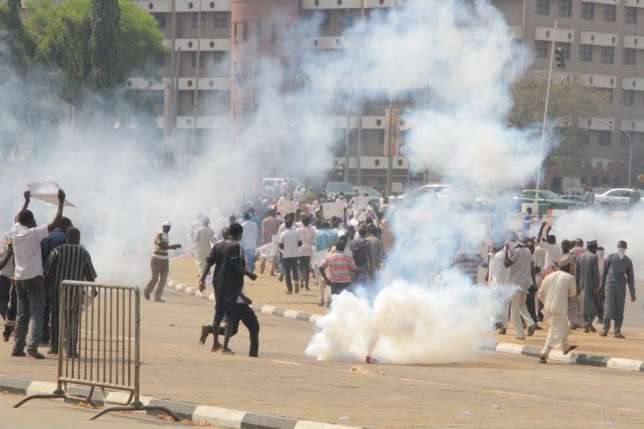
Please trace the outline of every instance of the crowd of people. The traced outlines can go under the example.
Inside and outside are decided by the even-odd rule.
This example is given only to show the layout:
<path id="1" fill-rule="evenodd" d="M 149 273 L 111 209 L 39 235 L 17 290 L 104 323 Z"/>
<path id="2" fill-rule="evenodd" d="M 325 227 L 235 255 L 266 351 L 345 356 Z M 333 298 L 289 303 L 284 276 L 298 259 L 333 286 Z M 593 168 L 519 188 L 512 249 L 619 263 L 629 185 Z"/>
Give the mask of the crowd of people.
<path id="1" fill-rule="evenodd" d="M 236 215 L 230 218 L 230 227 L 242 232 L 234 247 L 235 261 L 242 261 L 244 269 L 220 255 L 216 243 L 232 243 L 228 229 L 218 233 L 210 228 L 208 219 L 200 219 L 201 225 L 193 234 L 193 246 L 201 276 L 200 287 L 203 291 L 211 265 L 224 265 L 220 272 L 216 267 L 212 280 L 218 304 L 220 291 L 226 289 L 223 273 L 228 269 L 236 269 L 239 293 L 232 293 L 229 300 L 234 306 L 218 305 L 214 324 L 202 326 L 201 343 L 205 342 L 210 333 L 215 334 L 213 350 L 220 350 L 218 335 L 227 333 L 220 325 L 228 313 L 238 312 L 235 307 L 251 301 L 241 292 L 244 275 L 253 279 L 257 260 L 261 274 L 267 270 L 285 284 L 285 294 L 295 294 L 311 288 L 311 279 L 315 280 L 319 289 L 319 306 L 329 306 L 333 296 L 359 285 L 368 286 L 375 278 L 394 242 L 394 238 L 386 212 L 388 205 L 386 200 L 382 201 L 381 208 L 357 207 L 352 200 L 346 202 L 342 218 L 336 216 L 327 219 L 320 204 L 303 200 L 290 207 L 295 210 L 279 213 L 280 200 L 288 197 L 282 196 L 267 209 L 262 219 L 249 204 L 242 212 L 242 224 L 236 223 Z M 460 247 L 454 258 L 451 267 L 462 272 L 474 284 L 479 284 L 481 267 L 490 288 L 507 288 L 500 311 L 493 316 L 498 335 L 506 335 L 510 321 L 517 339 L 523 340 L 541 328 L 539 322 L 548 321 L 549 331 L 540 361 L 545 362 L 552 347 L 560 345 L 565 354 L 576 347 L 567 343 L 569 330 L 582 329 L 585 333 L 596 332 L 596 320 L 603 325 L 599 334 L 606 336 L 614 322 L 614 337 L 623 338 L 622 330 L 626 289 L 630 290 L 631 299 L 635 300 L 633 263 L 625 253 L 628 244 L 623 241 L 618 242 L 616 252 L 607 256 L 595 240 L 585 242 L 581 239 L 557 241 L 549 222 L 542 223 L 536 238 L 528 235 L 534 216 L 528 212 L 522 232 L 509 232 L 504 242 Z M 254 339 L 251 354 L 256 356 L 259 325 L 254 317 L 248 331 Z M 236 333 L 239 320 L 233 317 L 232 332 Z M 230 353 L 227 335 L 223 350 Z"/>
<path id="2" fill-rule="evenodd" d="M 633 263 L 626 254 L 627 242 L 619 241 L 616 245 L 616 252 L 606 256 L 596 240 L 564 239 L 559 243 L 552 231 L 552 225 L 547 221 L 542 223 L 536 238 L 525 235 L 521 237 L 511 231 L 506 242 L 493 244 L 490 256 L 488 282 L 491 287 L 510 287 L 514 289 L 494 319 L 499 335 L 507 334 L 508 318 L 512 323 L 517 339 L 522 340 L 527 336 L 531 336 L 539 327 L 538 323 L 547 319 L 549 328 L 546 342 L 541 352 L 540 361 L 546 364 L 548 355 L 553 346 L 560 345 L 565 355 L 576 347 L 567 341 L 570 330 L 583 329 L 584 333 L 598 332 L 593 324 L 597 321 L 602 324 L 600 335 L 606 337 L 613 321 L 615 338 L 624 339 L 621 329 L 624 317 L 624 310 L 627 287 L 632 301 L 636 299 Z"/>
<path id="3" fill-rule="evenodd" d="M 199 216 L 191 228 L 192 249 L 200 275 L 199 288 L 203 292 L 210 276 L 216 303 L 213 321 L 201 327 L 200 340 L 203 344 L 211 333 L 214 337 L 212 350 L 232 353 L 229 343 L 242 322 L 249 332 L 251 341 L 249 356 L 257 356 L 259 351 L 259 324 L 244 286 L 245 277 L 253 281 L 257 278 L 256 269 L 278 277 L 288 295 L 311 290 L 313 280 L 319 289 L 319 305 L 328 307 L 335 296 L 345 291 L 352 292 L 356 285 L 368 287 L 375 282 L 378 273 L 394 245 L 394 236 L 387 214 L 390 205 L 384 198 L 376 206 L 368 199 L 354 198 L 348 201 L 341 194 L 332 208 L 305 197 L 297 201 L 284 194 L 270 204 L 262 203 L 257 211 L 252 204 L 244 204 L 238 214 L 229 217 L 225 227 L 212 229 L 208 217 Z M 558 242 L 549 221 L 543 222 L 536 237 L 529 236 L 533 216 L 528 212 L 521 233 L 509 232 L 503 242 L 487 242 L 479 246 L 462 244 L 451 265 L 476 285 L 481 285 L 482 271 L 489 286 L 504 292 L 501 308 L 493 317 L 498 335 L 506 335 L 510 321 L 517 339 L 523 340 L 540 328 L 539 322 L 548 321 L 548 335 L 540 360 L 545 363 L 552 347 L 560 345 L 565 354 L 575 347 L 567 342 L 570 330 L 581 329 L 586 333 L 596 332 L 595 322 L 602 323 L 600 335 L 607 336 L 613 323 L 613 336 L 621 338 L 627 287 L 633 302 L 635 298 L 635 280 L 632 260 L 626 255 L 627 243 L 620 240 L 614 253 L 607 255 L 595 240 L 565 239 Z M 15 334 L 13 356 L 45 357 L 37 350 L 40 345 L 50 345 L 49 353 L 58 354 L 57 332 L 59 288 L 63 280 L 93 281 L 97 276 L 89 254 L 80 243 L 80 232 L 63 213 L 65 194 L 61 189 L 57 214 L 51 224 L 38 226 L 29 206 L 30 193 L 24 193 L 25 201 L 0 251 L 0 315 L 5 321 L 3 335 L 5 341 Z M 169 251 L 182 248 L 180 244 L 170 244 L 171 222 L 164 222 L 154 238 L 150 265 L 151 277 L 143 292 L 145 298 L 161 302 L 169 271 Z M 325 214 L 325 207 L 335 210 L 333 215 Z M 31 323 L 31 335 L 26 338 Z"/>
<path id="4" fill-rule="evenodd" d="M 62 216 L 66 195 L 61 189 L 58 193 L 58 209 L 55 217 L 50 224 L 38 225 L 32 211 L 28 209 L 31 199 L 30 191 L 24 193 L 24 205 L 15 218 L 15 222 L 11 229 L 5 236 L 0 257 L 0 316 L 4 319 L 3 340 L 7 343 L 13 333 L 14 337 L 13 357 L 29 356 L 36 359 L 42 359 L 46 356 L 39 352 L 39 346 L 51 346 L 47 354 L 58 354 L 59 350 L 58 329 L 60 284 L 65 280 L 94 281 L 97 276 L 89 252 L 80 244 L 81 234 L 69 218 Z M 72 347 L 67 347 L 66 352 L 70 355 L 77 353 Z"/>
<path id="5" fill-rule="evenodd" d="M 191 232 L 192 246 L 200 276 L 199 289 L 204 292 L 207 279 L 213 266 L 212 282 L 216 303 L 213 323 L 202 326 L 200 340 L 203 345 L 210 334 L 214 336 L 212 350 L 232 353 L 228 341 L 236 334 L 240 321 L 248 328 L 251 339 L 250 356 L 257 356 L 259 345 L 259 324 L 250 306 L 251 301 L 244 292 L 244 278 L 256 279 L 256 265 L 263 274 L 269 266 L 269 273 L 285 283 L 285 293 L 289 295 L 311 290 L 311 279 L 315 280 L 319 289 L 319 306 L 330 306 L 332 297 L 352 288 L 355 284 L 367 285 L 373 281 L 385 258 L 385 253 L 393 246 L 393 235 L 385 214 L 387 208 L 386 199 L 378 210 L 362 201 L 346 201 L 341 196 L 337 202 L 345 201 L 341 217 L 335 216 L 325 218 L 323 206 L 315 201 L 308 203 L 305 199 L 290 206 L 293 211 L 280 211 L 286 197 L 282 196 L 266 211 L 263 220 L 256 212 L 253 206 L 247 205 L 241 214 L 242 222 L 237 222 L 237 215 L 229 217 L 229 225 L 220 231 L 212 230 L 209 218 L 200 216 Z M 223 346 L 219 342 L 219 335 L 225 335 Z M 220 326 L 226 319 L 226 327 Z"/>

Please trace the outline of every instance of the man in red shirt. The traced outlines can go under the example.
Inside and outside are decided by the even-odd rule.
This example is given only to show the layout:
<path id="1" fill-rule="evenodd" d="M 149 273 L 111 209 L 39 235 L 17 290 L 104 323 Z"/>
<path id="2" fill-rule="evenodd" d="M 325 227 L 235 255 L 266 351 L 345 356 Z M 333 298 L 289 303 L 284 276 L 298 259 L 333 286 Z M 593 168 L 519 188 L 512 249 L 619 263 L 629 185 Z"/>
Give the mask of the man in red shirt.
<path id="1" fill-rule="evenodd" d="M 346 242 L 340 239 L 336 244 L 335 249 L 326 258 L 319 268 L 320 273 L 324 280 L 331 288 L 332 295 L 338 295 L 344 290 L 349 290 L 352 282 L 352 273 L 357 272 L 357 267 L 352 257 L 348 256 L 343 253 L 346 246 Z M 326 270 L 328 267 L 329 275 L 327 276 Z"/>

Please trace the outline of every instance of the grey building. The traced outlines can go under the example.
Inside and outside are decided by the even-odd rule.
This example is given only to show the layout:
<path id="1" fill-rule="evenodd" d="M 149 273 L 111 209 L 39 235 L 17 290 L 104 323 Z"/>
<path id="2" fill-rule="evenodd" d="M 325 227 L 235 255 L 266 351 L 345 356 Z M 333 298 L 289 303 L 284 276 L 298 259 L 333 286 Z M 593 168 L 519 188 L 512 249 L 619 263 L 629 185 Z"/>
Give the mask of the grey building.
<path id="1" fill-rule="evenodd" d="M 533 48 L 536 56 L 532 69 L 536 71 L 544 71 L 548 69 L 554 34 L 554 22 L 559 23 L 555 44 L 563 49 L 566 65 L 564 69 L 556 69 L 552 79 L 574 81 L 605 94 L 610 106 L 608 111 L 602 117 L 581 119 L 577 125 L 579 129 L 575 146 L 582 168 L 578 171 L 566 171 L 555 161 L 547 166 L 546 185 L 556 190 L 582 186 L 605 187 L 620 187 L 628 184 L 630 169 L 633 186 L 637 183 L 637 175 L 644 171 L 644 1 L 638 0 L 493 0 L 494 4 L 499 8 L 519 39 L 528 47 Z M 632 169 L 629 168 L 632 152 Z"/>
<path id="2" fill-rule="evenodd" d="M 205 134 L 233 137 L 233 123 L 240 118 L 230 112 L 238 111 L 247 96 L 231 76 L 231 70 L 242 65 L 248 55 L 237 42 L 256 37 L 260 51 L 271 55 L 271 42 L 275 42 L 276 23 L 270 20 L 271 7 L 289 8 L 289 20 L 317 15 L 322 23 L 319 31 L 304 36 L 311 49 L 328 50 L 342 48 L 342 32 L 360 18 L 395 6 L 396 0 L 139 0 L 134 3 L 155 16 L 166 36 L 166 44 L 174 54 L 158 60 L 164 79 L 153 81 L 144 77 L 132 77 L 128 82 L 130 89 L 153 91 L 159 129 L 172 136 L 172 150 L 180 156 L 198 156 L 208 142 L 204 139 Z M 613 104 L 610 113 L 599 118 L 586 118 L 579 121 L 576 145 L 582 168 L 577 171 L 566 171 L 555 161 L 547 166 L 546 186 L 555 189 L 566 188 L 622 186 L 628 182 L 629 160 L 632 145 L 632 177 L 644 171 L 644 0 L 493 0 L 520 41 L 535 51 L 534 71 L 547 70 L 553 34 L 554 20 L 558 21 L 557 46 L 563 47 L 566 58 L 566 69 L 557 69 L 554 79 L 574 79 L 607 95 Z M 387 183 L 387 170 L 394 190 L 428 180 L 430 166 L 413 166 L 424 173 L 413 176 L 408 173 L 409 161 L 401 150 L 407 129 L 404 119 L 404 107 L 410 100 L 399 100 L 393 105 L 387 100 L 365 100 L 361 107 L 348 110 L 341 106 L 335 108 L 333 121 L 336 132 L 335 165 L 330 177 L 383 189 Z M 386 144 L 391 130 L 397 137 L 393 145 Z"/>

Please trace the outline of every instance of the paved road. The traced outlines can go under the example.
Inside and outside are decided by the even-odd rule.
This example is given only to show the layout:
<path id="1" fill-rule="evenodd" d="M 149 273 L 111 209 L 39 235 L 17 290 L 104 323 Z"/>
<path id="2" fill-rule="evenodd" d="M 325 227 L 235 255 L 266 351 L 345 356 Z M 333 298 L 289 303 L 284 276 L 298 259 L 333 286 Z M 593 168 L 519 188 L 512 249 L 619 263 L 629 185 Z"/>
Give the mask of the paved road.
<path id="1" fill-rule="evenodd" d="M 92 410 L 69 404 L 65 404 L 61 401 L 45 400 L 35 401 L 17 409 L 11 407 L 22 398 L 18 396 L 0 393 L 0 407 L 1 413 L 0 428 L 25 429 L 85 429 L 89 427 L 93 429 L 112 429 L 117 427 L 121 429 L 170 429 L 194 427 L 194 425 L 187 423 L 177 423 L 165 421 L 139 413 L 121 413 L 104 416 L 93 422 L 88 421 L 96 412 Z"/>
<path id="2" fill-rule="evenodd" d="M 148 395 L 256 412 L 290 416 L 325 422 L 390 428 L 461 427 L 484 428 L 530 428 L 644 427 L 644 380 L 641 375 L 612 370 L 556 364 L 540 365 L 532 358 L 484 353 L 478 362 L 444 365 L 359 365 L 343 362 L 316 362 L 303 354 L 312 333 L 312 327 L 305 323 L 286 320 L 270 316 L 259 316 L 262 327 L 260 359 L 244 357 L 249 341 L 243 329 L 232 345 L 239 354 L 231 356 L 210 353 L 207 348 L 197 346 L 198 326 L 212 319 L 212 304 L 197 298 L 168 293 L 168 304 L 144 303 L 142 311 L 143 323 L 143 343 L 142 392 Z M 0 343 L 0 373 L 47 381 L 55 378 L 55 359 L 38 362 L 24 358 L 9 358 L 9 344 Z"/>

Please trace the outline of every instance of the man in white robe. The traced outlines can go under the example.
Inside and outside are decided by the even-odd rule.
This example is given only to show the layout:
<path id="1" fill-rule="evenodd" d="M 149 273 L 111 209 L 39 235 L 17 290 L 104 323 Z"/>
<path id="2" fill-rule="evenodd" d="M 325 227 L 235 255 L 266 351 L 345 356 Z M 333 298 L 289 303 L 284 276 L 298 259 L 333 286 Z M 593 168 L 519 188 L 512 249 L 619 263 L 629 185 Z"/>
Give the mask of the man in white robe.
<path id="1" fill-rule="evenodd" d="M 546 341 L 539 358 L 539 363 L 546 363 L 549 353 L 554 346 L 560 345 L 564 355 L 568 353 L 577 346 L 568 344 L 569 327 L 567 314 L 568 308 L 568 299 L 576 296 L 576 285 L 575 278 L 570 272 L 571 262 L 569 256 L 564 256 L 557 263 L 558 270 L 549 274 L 545 277 L 537 294 L 538 299 L 544 304 L 544 319 L 548 321 L 549 328 Z"/>
<path id="2" fill-rule="evenodd" d="M 505 250 L 502 243 L 493 245 L 493 253 L 490 258 L 489 266 L 488 285 L 496 290 L 503 299 L 499 306 L 497 313 L 494 316 L 495 326 L 501 336 L 507 333 L 510 299 L 510 269 L 505 266 Z M 507 290 L 500 289 L 507 288 Z"/>
<path id="3" fill-rule="evenodd" d="M 209 224 L 210 222 L 207 217 L 202 220 L 202 226 L 196 230 L 194 234 L 194 243 L 193 241 L 196 263 L 200 274 L 204 272 L 203 271 L 206 267 L 206 259 L 209 255 L 215 240 L 215 232 L 210 228 Z"/>

